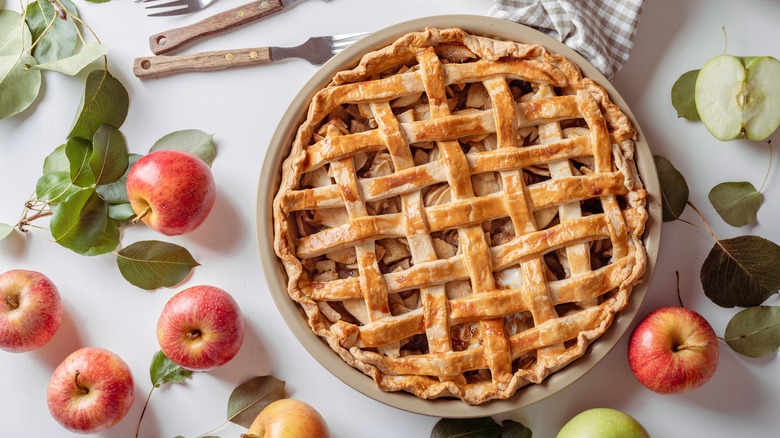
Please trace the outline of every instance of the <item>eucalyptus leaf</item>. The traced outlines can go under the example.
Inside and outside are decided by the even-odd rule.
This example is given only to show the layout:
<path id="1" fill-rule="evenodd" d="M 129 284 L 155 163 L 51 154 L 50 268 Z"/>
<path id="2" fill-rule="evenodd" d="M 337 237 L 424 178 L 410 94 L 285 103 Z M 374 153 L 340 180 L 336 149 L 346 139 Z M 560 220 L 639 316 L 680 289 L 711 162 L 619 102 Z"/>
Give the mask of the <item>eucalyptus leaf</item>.
<path id="1" fill-rule="evenodd" d="M 116 220 L 128 220 L 134 217 L 135 213 L 130 203 L 123 203 L 121 204 L 109 204 L 109 217 Z M 100 186 L 97 187 L 100 188 Z"/>
<path id="2" fill-rule="evenodd" d="M 511 420 L 504 420 L 502 423 L 502 427 L 501 438 L 532 438 L 532 431 L 524 425 L 518 422 Z"/>
<path id="3" fill-rule="evenodd" d="M 69 174 L 70 168 L 69 161 L 66 152 L 66 144 L 63 144 L 54 149 L 55 150 L 45 158 L 42 171 L 43 173 L 58 172 L 68 172 Z"/>
<path id="4" fill-rule="evenodd" d="M 89 167 L 95 179 L 95 184 L 106 184 L 115 182 L 125 173 L 128 167 L 128 154 L 126 142 L 121 132 L 115 127 L 108 125 L 102 125 L 95 134 L 93 140 L 92 152 L 89 158 Z"/>
<path id="5" fill-rule="evenodd" d="M 76 120 L 67 138 L 77 137 L 91 141 L 95 133 L 101 125 L 106 124 L 118 128 L 123 124 L 128 112 L 129 104 L 129 96 L 123 85 L 106 70 L 93 70 L 87 77 L 84 96 L 77 114 Z"/>
<path id="6" fill-rule="evenodd" d="M 682 214 L 688 201 L 689 193 L 689 189 L 683 176 L 664 156 L 654 155 L 654 160 L 656 165 L 662 193 L 662 221 L 667 222 L 677 220 Z"/>
<path id="7" fill-rule="evenodd" d="M 430 437 L 433 438 L 450 438 L 454 437 L 463 438 L 497 438 L 501 436 L 502 427 L 490 417 L 478 417 L 480 418 L 462 419 L 450 419 L 444 418 L 437 422 L 432 431 Z"/>
<path id="8" fill-rule="evenodd" d="M 757 358 L 776 352 L 780 346 L 780 306 L 757 306 L 745 309 L 734 315 L 727 325 L 724 337 L 728 345 L 736 352 L 749 357 Z"/>
<path id="9" fill-rule="evenodd" d="M 2 223 L 0 223 L 0 240 L 2 240 L 8 236 L 10 235 L 14 228 L 14 227 L 8 224 Z"/>
<path id="10" fill-rule="evenodd" d="M 185 369 L 171 361 L 162 351 L 157 351 L 154 355 L 150 367 L 150 376 L 153 386 L 157 388 L 166 383 L 182 383 L 187 379 L 191 379 L 193 374 L 192 371 Z"/>
<path id="11" fill-rule="evenodd" d="M 711 203 L 716 211 L 725 222 L 734 227 L 741 227 L 750 224 L 756 220 L 757 213 L 763 202 L 763 197 L 751 182 L 726 182 L 717 185 L 710 191 L 708 196 Z"/>
<path id="12" fill-rule="evenodd" d="M 77 74 L 94 61 L 107 54 L 107 50 L 105 46 L 96 42 L 88 42 L 83 49 L 72 56 L 44 63 L 32 67 L 33 70 L 45 70 L 54 71 L 68 75 L 73 76 Z"/>
<path id="13" fill-rule="evenodd" d="M 229 397 L 227 413 L 228 420 L 244 427 L 249 428 L 254 420 L 261 411 L 272 402 L 285 398 L 285 382 L 277 379 L 272 376 L 257 376 L 243 383 L 234 389 Z"/>
<path id="14" fill-rule="evenodd" d="M 105 3 L 111 0 L 86 0 L 87 2 L 99 4 L 100 3 Z"/>
<path id="15" fill-rule="evenodd" d="M 41 82 L 41 75 L 39 71 L 32 71 L 27 69 L 26 65 L 35 65 L 35 59 L 26 52 L 20 54 L 0 56 L 0 119 L 7 118 L 19 113 L 29 107 L 39 94 Z"/>
<path id="16" fill-rule="evenodd" d="M 55 205 L 65 200 L 73 194 L 82 189 L 82 188 L 72 183 L 69 172 L 58 171 L 46 173 L 41 176 L 36 183 L 36 196 L 39 201 L 48 201 L 51 205 Z"/>
<path id="17" fill-rule="evenodd" d="M 48 63 L 72 56 L 76 51 L 79 41 L 76 25 L 70 15 L 79 16 L 75 5 L 69 0 L 58 0 L 67 12 L 66 20 L 61 19 L 52 4 L 47 0 L 38 0 L 28 4 L 26 16 L 26 21 L 32 33 L 33 38 L 38 42 L 31 53 L 39 64 Z"/>
<path id="18" fill-rule="evenodd" d="M 695 88 L 696 80 L 700 70 L 693 70 L 687 72 L 680 76 L 673 86 L 671 92 L 671 99 L 673 107 L 676 109 L 678 117 L 680 117 L 699 122 L 700 118 L 695 101 Z"/>
<path id="19" fill-rule="evenodd" d="M 189 152 L 201 158 L 207 165 L 211 166 L 216 156 L 216 150 L 213 143 L 213 134 L 208 134 L 200 130 L 194 129 L 173 132 L 162 137 L 154 144 L 150 150 L 152 152 L 157 150 L 170 149 L 180 150 Z"/>
<path id="20" fill-rule="evenodd" d="M 127 204 L 129 201 L 126 190 L 126 185 L 127 175 L 135 162 L 143 156 L 139 154 L 129 154 L 127 168 L 123 175 L 116 181 L 112 183 L 97 186 L 97 192 L 104 200 L 112 204 Z"/>
<path id="21" fill-rule="evenodd" d="M 184 280 L 194 267 L 199 266 L 190 253 L 183 247 L 170 243 L 158 241 L 140 241 L 120 250 L 117 254 L 117 263 L 121 273 L 127 281 L 136 286 L 146 290 L 151 290 L 163 287 L 173 286 Z"/>
<path id="22" fill-rule="evenodd" d="M 92 146 L 89 141 L 79 138 L 72 138 L 67 140 L 65 151 L 67 157 L 69 161 L 71 182 L 81 187 L 87 187 L 95 184 L 95 177 L 89 165 L 89 159 L 92 154 Z"/>
<path id="23" fill-rule="evenodd" d="M 109 217 L 105 228 L 102 234 L 94 245 L 85 251 L 75 251 L 85 256 L 93 256 L 105 254 L 112 252 L 119 245 L 120 237 L 119 228 L 117 222 Z"/>
<path id="24" fill-rule="evenodd" d="M 2 9 L 0 12 L 0 56 L 12 55 L 17 56 L 23 51 L 28 49 L 32 43 L 32 36 L 29 28 L 24 21 L 22 15 L 14 11 Z"/>
<path id="25" fill-rule="evenodd" d="M 742 307 L 758 306 L 780 289 L 780 246 L 759 236 L 745 235 L 716 242 L 702 265 L 700 276 L 705 295 L 717 305 L 728 308 L 737 306 Z"/>
<path id="26" fill-rule="evenodd" d="M 98 197 L 94 189 L 85 189 L 75 193 L 53 208 L 50 224 L 50 228 L 53 238 L 61 245 L 79 253 L 85 253 L 101 242 L 108 223 L 108 211 L 107 204 Z"/>

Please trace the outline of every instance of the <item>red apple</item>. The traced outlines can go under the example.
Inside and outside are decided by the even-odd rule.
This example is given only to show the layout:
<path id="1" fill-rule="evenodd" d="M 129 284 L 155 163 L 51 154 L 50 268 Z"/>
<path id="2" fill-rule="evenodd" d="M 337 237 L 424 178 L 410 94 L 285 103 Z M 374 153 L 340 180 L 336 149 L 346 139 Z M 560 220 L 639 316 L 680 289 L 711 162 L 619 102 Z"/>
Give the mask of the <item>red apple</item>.
<path id="1" fill-rule="evenodd" d="M 53 337 L 61 322 L 63 311 L 60 295 L 54 284 L 44 275 L 36 271 L 24 270 L 11 270 L 0 274 L 0 338 L 0 348 L 12 352 L 23 352 L 32 350 L 43 346 Z"/>
<path id="2" fill-rule="evenodd" d="M 316 438 L 329 438 L 330 434 L 326 423 L 322 416 L 311 406 L 304 402 L 292 399 L 280 399 L 266 406 L 254 420 L 248 431 L 244 436 L 252 438 L 295 438 L 299 437 Z"/>
<path id="3" fill-rule="evenodd" d="M 55 370 L 50 380 L 47 392 L 47 402 L 49 410 L 56 421 L 71 431 L 79 433 L 94 433 L 114 426 L 128 413 L 134 398 L 134 387 L 132 375 L 128 366 L 119 356 L 105 349 L 92 347 L 84 347 L 70 354 Z"/>
<path id="4" fill-rule="evenodd" d="M 655 310 L 646 316 L 637 326 L 630 337 L 628 348 L 629 365 L 638 380 L 649 389 L 662 394 L 683 393 L 700 387 L 712 377 L 717 367 L 719 355 L 718 339 L 710 324 L 697 312 L 681 307 L 663 307 Z"/>
<path id="5" fill-rule="evenodd" d="M 186 369 L 197 371 L 207 371 L 227 363 L 237 354 L 242 344 L 245 327 L 239 306 L 229 293 L 219 288 L 211 286 L 195 286 L 177 293 L 164 306 L 157 324 L 157 338 L 163 353 L 173 362 Z"/>
<path id="6" fill-rule="evenodd" d="M 216 197 L 216 189 L 211 170 L 205 162 L 191 153 L 177 150 L 156 150 L 139 159 L 132 167 L 127 175 L 126 188 L 131 206 L 136 215 L 134 222 L 141 220 L 154 230 L 169 236 L 179 235 L 193 231 L 205 220 L 212 208 Z"/>

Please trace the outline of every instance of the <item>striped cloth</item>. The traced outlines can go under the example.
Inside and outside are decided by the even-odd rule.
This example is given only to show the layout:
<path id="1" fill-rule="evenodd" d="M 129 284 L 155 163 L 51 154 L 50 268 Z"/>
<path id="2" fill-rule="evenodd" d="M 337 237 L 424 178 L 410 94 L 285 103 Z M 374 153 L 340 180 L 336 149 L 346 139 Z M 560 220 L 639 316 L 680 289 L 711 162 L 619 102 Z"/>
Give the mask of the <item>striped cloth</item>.
<path id="1" fill-rule="evenodd" d="M 517 22 L 539 30 L 568 45 L 585 57 L 611 80 L 629 57 L 642 8 L 643 0 L 495 0 L 493 6 L 489 12 L 490 16 Z"/>

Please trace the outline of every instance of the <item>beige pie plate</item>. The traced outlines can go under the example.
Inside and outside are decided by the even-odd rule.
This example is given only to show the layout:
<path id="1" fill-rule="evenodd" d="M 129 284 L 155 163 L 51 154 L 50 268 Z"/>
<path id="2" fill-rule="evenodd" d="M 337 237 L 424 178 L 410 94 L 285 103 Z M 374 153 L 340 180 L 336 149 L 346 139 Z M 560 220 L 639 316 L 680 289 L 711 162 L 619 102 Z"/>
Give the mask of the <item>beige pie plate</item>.
<path id="1" fill-rule="evenodd" d="M 257 212 L 257 232 L 260 255 L 271 295 L 287 324 L 297 338 L 313 357 L 330 372 L 351 387 L 380 402 L 404 410 L 425 415 L 452 418 L 467 418 L 499 414 L 535 403 L 567 387 L 596 365 L 616 344 L 629 327 L 646 295 L 653 272 L 658 251 L 661 226 L 660 188 L 653 158 L 640 128 L 624 101 L 607 79 L 581 56 L 567 46 L 537 31 L 515 23 L 483 16 L 450 15 L 423 18 L 394 25 L 376 32 L 353 45 L 330 60 L 316 73 L 295 98 L 281 120 L 268 148 L 259 182 Z M 647 268 L 642 283 L 634 288 L 627 308 L 618 314 L 612 326 L 590 346 L 585 355 L 560 371 L 551 375 L 541 384 L 527 386 L 507 400 L 497 400 L 474 406 L 468 405 L 458 399 L 424 400 L 405 392 L 384 392 L 377 388 L 373 380 L 345 362 L 312 332 L 302 311 L 289 296 L 286 289 L 287 276 L 273 249 L 272 200 L 279 186 L 281 163 L 288 154 L 298 127 L 304 120 L 312 96 L 329 83 L 336 72 L 354 67 L 363 54 L 386 45 L 406 33 L 423 30 L 427 26 L 443 28 L 459 27 L 470 33 L 520 42 L 540 44 L 552 51 L 566 56 L 580 67 L 584 75 L 593 79 L 605 88 L 614 102 L 628 115 L 638 133 L 636 145 L 636 162 L 643 182 L 649 194 L 647 207 L 649 218 L 644 238 L 648 256 Z"/>

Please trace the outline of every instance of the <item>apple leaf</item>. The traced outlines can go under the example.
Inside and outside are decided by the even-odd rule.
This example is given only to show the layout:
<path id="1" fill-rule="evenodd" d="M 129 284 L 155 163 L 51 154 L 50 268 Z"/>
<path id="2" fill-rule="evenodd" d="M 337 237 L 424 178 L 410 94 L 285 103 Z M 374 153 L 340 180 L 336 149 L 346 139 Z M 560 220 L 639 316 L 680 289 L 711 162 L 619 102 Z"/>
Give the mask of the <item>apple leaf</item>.
<path id="1" fill-rule="evenodd" d="M 70 15 L 79 16 L 75 5 L 69 0 L 59 0 L 60 5 L 69 13 L 65 19 L 61 19 L 52 4 L 47 0 L 39 0 L 28 3 L 26 14 L 26 21 L 32 33 L 32 37 L 37 41 L 32 53 L 38 63 L 43 64 L 69 57 L 75 53 L 79 40 L 76 25 Z"/>
<path id="2" fill-rule="evenodd" d="M 734 315 L 727 325 L 724 338 L 728 345 L 736 352 L 749 357 L 758 358 L 776 352 L 780 346 L 780 306 L 757 306 L 745 309 Z"/>
<path id="3" fill-rule="evenodd" d="M 503 428 L 501 434 L 501 438 L 532 438 L 532 431 L 528 428 L 522 424 L 511 420 L 505 420 L 501 423 Z"/>
<path id="4" fill-rule="evenodd" d="M 104 235 L 108 222 L 108 212 L 107 205 L 91 188 L 76 192 L 53 208 L 50 226 L 52 237 L 61 245 L 78 253 L 86 253 L 99 244 Z"/>
<path id="5" fill-rule="evenodd" d="M 146 290 L 152 290 L 157 288 L 174 286 L 184 280 L 194 267 L 199 266 L 190 253 L 183 247 L 170 243 L 158 241 L 139 241 L 117 252 L 117 263 L 121 273 L 127 281 L 136 286 Z"/>
<path id="6" fill-rule="evenodd" d="M 65 171 L 63 172 L 69 172 L 70 168 L 69 161 L 66 154 L 66 143 L 58 147 L 44 159 L 44 163 L 42 171 L 44 173 Z"/>
<path id="7" fill-rule="evenodd" d="M 139 154 L 129 154 L 127 167 L 124 173 L 117 181 L 107 184 L 98 185 L 96 189 L 99 195 L 107 202 L 117 205 L 128 204 L 129 202 L 126 189 L 126 182 L 128 173 L 135 162 L 143 156 Z"/>
<path id="8" fill-rule="evenodd" d="M 31 71 L 26 69 L 26 65 L 34 65 L 36 60 L 26 52 L 21 54 L 0 56 L 0 120 L 15 115 L 29 107 L 39 94 L 41 82 L 41 75 L 39 71 Z"/>
<path id="9" fill-rule="evenodd" d="M 758 306 L 780 289 L 780 246 L 759 236 L 745 235 L 716 242 L 702 265 L 700 276 L 705 295 L 722 308 Z"/>
<path id="10" fill-rule="evenodd" d="M 256 417 L 264 408 L 273 402 L 285 398 L 285 382 L 277 379 L 272 376 L 257 376 L 243 383 L 234 389 L 229 397 L 227 413 L 227 417 L 229 421 L 247 428 L 249 428 Z"/>
<path id="11" fill-rule="evenodd" d="M 0 223 L 0 240 L 2 240 L 6 238 L 6 237 L 10 235 L 14 228 L 14 227 L 8 224 L 2 223 Z"/>
<path id="12" fill-rule="evenodd" d="M 89 165 L 89 159 L 92 153 L 92 146 L 89 141 L 78 138 L 72 138 L 67 141 L 65 151 L 67 157 L 69 161 L 71 181 L 78 186 L 83 187 L 87 187 L 94 184 L 95 178 Z"/>
<path id="13" fill-rule="evenodd" d="M 673 107 L 676 109 L 678 117 L 684 118 L 695 121 L 699 121 L 700 117 L 697 110 L 695 100 L 695 88 L 696 80 L 700 70 L 693 70 L 687 72 L 680 76 L 671 89 L 671 99 Z"/>
<path id="14" fill-rule="evenodd" d="M 201 158 L 207 165 L 211 166 L 216 156 L 216 150 L 213 143 L 213 134 L 208 134 L 200 130 L 194 129 L 173 132 L 162 137 L 153 145 L 149 152 L 166 149 L 182 150 L 193 154 Z"/>
<path id="15" fill-rule="evenodd" d="M 710 192 L 708 196 L 711 203 L 722 219 L 731 226 L 740 227 L 750 224 L 756 220 L 757 213 L 763 202 L 763 195 L 749 182 L 727 182 L 716 185 Z"/>
<path id="16" fill-rule="evenodd" d="M 121 221 L 130 219 L 134 217 L 135 213 L 130 203 L 124 203 L 120 204 L 109 204 L 109 217 L 113 219 Z M 100 188 L 101 186 L 97 187 Z"/>
<path id="17" fill-rule="evenodd" d="M 654 160 L 656 165 L 662 193 L 662 221 L 667 222 L 677 220 L 682 214 L 688 201 L 689 191 L 686 181 L 682 174 L 663 156 L 654 155 Z"/>
<path id="18" fill-rule="evenodd" d="M 38 180 L 36 184 L 36 196 L 38 200 L 48 202 L 53 206 L 64 200 L 74 193 L 83 189 L 73 184 L 70 178 L 69 172 L 56 171 L 43 174 Z"/>
<path id="19" fill-rule="evenodd" d="M 107 55 L 107 50 L 105 46 L 96 42 L 88 42 L 82 50 L 71 56 L 49 62 L 39 64 L 30 68 L 33 70 L 45 70 L 54 71 L 68 75 L 73 76 L 79 73 L 91 63 L 101 57 Z"/>
<path id="20" fill-rule="evenodd" d="M 438 421 L 431 432 L 430 438 L 450 438 L 454 437 L 463 438 L 497 438 L 501 436 L 502 426 L 497 423 L 490 417 L 478 417 L 480 418 L 462 419 L 452 419 L 444 418 Z"/>
<path id="21" fill-rule="evenodd" d="M 103 124 L 94 135 L 92 152 L 89 158 L 89 167 L 95 179 L 96 185 L 112 183 L 118 180 L 126 171 L 128 167 L 128 154 L 125 140 L 121 132 L 116 128 L 112 126 Z"/>
<path id="22" fill-rule="evenodd" d="M 171 361 L 162 351 L 157 351 L 153 357 L 150 368 L 150 376 L 152 384 L 155 388 L 159 388 L 162 384 L 169 383 L 182 383 L 187 379 L 191 379 L 193 374 L 192 371 L 185 369 Z"/>
<path id="23" fill-rule="evenodd" d="M 99 69 L 91 71 L 86 79 L 85 93 L 79 109 L 77 118 L 67 138 L 77 137 L 91 141 L 95 133 L 101 125 L 106 124 L 119 128 L 123 123 L 127 115 L 129 106 L 129 96 L 123 85 L 106 70 Z"/>

